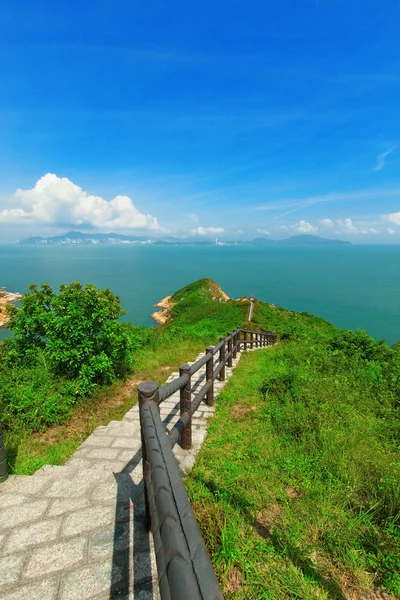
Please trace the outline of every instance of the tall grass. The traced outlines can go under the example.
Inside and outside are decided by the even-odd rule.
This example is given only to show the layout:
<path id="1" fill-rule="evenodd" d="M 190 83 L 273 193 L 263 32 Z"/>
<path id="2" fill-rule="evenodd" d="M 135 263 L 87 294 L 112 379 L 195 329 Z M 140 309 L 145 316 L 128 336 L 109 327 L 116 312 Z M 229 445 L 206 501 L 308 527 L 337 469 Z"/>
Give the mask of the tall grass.
<path id="1" fill-rule="evenodd" d="M 400 507 L 399 394 L 396 380 L 384 376 L 398 362 L 396 352 L 362 334 L 339 333 L 328 327 L 306 329 L 303 323 L 290 341 L 277 347 L 245 356 L 218 401 L 217 411 L 209 430 L 209 435 L 187 483 L 202 529 L 227 598 L 269 599 L 310 598 L 360 598 L 364 590 L 379 586 L 400 595 L 400 534 L 398 518 Z"/>

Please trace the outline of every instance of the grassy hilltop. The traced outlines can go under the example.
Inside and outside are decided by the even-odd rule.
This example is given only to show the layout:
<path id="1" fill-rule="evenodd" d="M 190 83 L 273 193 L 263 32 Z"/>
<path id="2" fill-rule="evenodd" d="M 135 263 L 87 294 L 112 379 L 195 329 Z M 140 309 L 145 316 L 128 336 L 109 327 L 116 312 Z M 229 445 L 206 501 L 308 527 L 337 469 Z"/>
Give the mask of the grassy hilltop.
<path id="1" fill-rule="evenodd" d="M 185 481 L 226 599 L 361 599 L 376 588 L 387 590 L 393 597 L 400 597 L 400 540 L 398 519 L 400 504 L 400 349 L 374 340 L 364 333 L 342 331 L 320 318 L 290 311 L 256 300 L 252 328 L 268 328 L 280 334 L 278 346 L 245 354 L 217 402 L 217 410 L 195 466 Z M 29 473 L 47 462 L 61 464 L 96 426 L 122 416 L 136 400 L 136 386 L 141 380 L 154 379 L 162 384 L 171 372 L 237 326 L 246 323 L 249 303 L 245 300 L 227 300 L 217 284 L 205 278 L 183 288 L 169 298 L 163 327 L 146 328 L 127 326 L 131 351 L 130 372 L 122 379 L 93 384 L 86 396 L 77 394 L 77 380 L 58 375 L 50 370 L 45 348 L 38 352 L 23 366 L 8 361 L 5 348 L 0 363 L 0 412 L 4 425 L 11 466 L 16 472 Z"/>

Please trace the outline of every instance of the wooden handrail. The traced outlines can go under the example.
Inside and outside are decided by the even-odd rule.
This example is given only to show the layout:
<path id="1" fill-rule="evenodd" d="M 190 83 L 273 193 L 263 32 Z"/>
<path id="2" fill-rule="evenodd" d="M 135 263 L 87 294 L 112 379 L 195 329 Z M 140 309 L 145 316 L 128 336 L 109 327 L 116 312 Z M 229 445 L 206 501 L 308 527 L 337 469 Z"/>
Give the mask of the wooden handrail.
<path id="1" fill-rule="evenodd" d="M 263 347 L 276 344 L 277 337 L 275 333 L 262 329 L 257 332 L 239 328 L 221 338 L 216 346 L 207 348 L 204 356 L 192 365 L 181 365 L 177 379 L 161 387 L 155 382 L 142 382 L 138 387 L 142 445 L 142 457 L 145 492 L 146 516 L 148 527 L 153 532 L 161 600 L 224 600 L 194 514 L 172 448 L 180 439 L 182 449 L 190 449 L 192 445 L 191 419 L 204 398 L 210 407 L 214 402 L 214 380 L 225 381 L 225 367 L 232 367 L 232 361 L 243 348 Z M 160 417 L 160 403 L 180 390 L 180 418 L 169 433 Z M 191 381 L 194 374 L 206 366 L 206 381 L 192 399 Z"/>

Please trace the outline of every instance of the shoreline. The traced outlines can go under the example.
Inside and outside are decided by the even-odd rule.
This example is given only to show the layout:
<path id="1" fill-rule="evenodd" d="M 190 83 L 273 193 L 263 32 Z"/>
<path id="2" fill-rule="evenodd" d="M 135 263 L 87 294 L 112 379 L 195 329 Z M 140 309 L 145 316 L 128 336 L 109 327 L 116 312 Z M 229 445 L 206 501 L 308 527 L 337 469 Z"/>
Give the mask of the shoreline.
<path id="1" fill-rule="evenodd" d="M 0 328 L 3 328 L 7 326 L 9 320 L 6 314 L 6 306 L 13 304 L 22 298 L 22 295 L 18 293 L 8 292 L 3 288 L 0 288 Z"/>
<path id="2" fill-rule="evenodd" d="M 172 305 L 170 301 L 171 296 L 167 296 L 161 300 L 154 305 L 154 307 L 163 309 L 162 310 L 153 312 L 150 316 L 160 325 L 165 324 L 169 317 L 170 309 L 171 311 Z"/>

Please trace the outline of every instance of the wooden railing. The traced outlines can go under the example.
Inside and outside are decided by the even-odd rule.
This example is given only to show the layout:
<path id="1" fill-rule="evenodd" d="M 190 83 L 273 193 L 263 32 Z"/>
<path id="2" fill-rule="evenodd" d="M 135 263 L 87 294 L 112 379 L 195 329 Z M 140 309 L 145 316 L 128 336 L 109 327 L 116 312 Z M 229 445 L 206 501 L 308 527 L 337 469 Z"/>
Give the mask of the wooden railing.
<path id="1" fill-rule="evenodd" d="M 277 334 L 267 330 L 252 331 L 245 329 L 237 329 L 221 339 L 218 345 L 207 348 L 203 357 L 193 364 L 180 366 L 178 378 L 161 387 L 155 382 L 146 382 L 139 384 L 138 390 L 141 428 L 143 473 L 145 492 L 147 526 L 153 533 L 161 600 L 219 600 L 223 597 L 188 497 L 180 471 L 172 449 L 180 439 L 182 449 L 190 449 L 192 444 L 191 418 L 203 400 L 211 407 L 214 402 L 214 380 L 225 381 L 225 367 L 232 367 L 232 361 L 241 350 L 265 347 L 276 344 Z M 180 390 L 180 419 L 169 432 L 161 419 L 159 404 Z M 205 382 L 199 391 L 192 396 L 192 376 L 205 366 Z"/>

